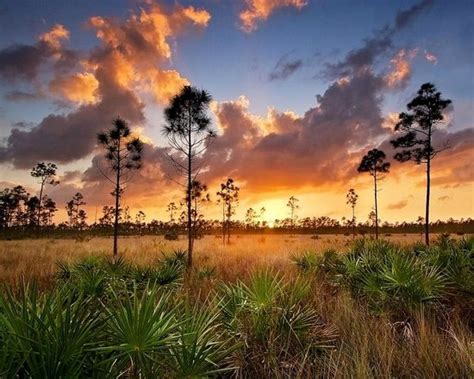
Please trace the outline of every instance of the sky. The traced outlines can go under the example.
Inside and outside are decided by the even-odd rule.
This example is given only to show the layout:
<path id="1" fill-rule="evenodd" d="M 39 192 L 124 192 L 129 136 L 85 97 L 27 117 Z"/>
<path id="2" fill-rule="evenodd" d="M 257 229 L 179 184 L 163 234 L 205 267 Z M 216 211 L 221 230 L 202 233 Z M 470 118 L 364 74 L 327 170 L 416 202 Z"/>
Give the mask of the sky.
<path id="1" fill-rule="evenodd" d="M 56 162 L 61 185 L 45 190 L 59 205 L 58 221 L 65 218 L 64 205 L 78 190 L 84 195 L 90 222 L 104 205 L 112 205 L 111 187 L 96 167 L 103 165 L 103 153 L 95 142 L 97 133 L 110 127 L 117 115 L 125 119 L 146 144 L 143 168 L 135 175 L 122 200 L 133 212 L 144 210 L 148 220 L 166 217 L 166 205 L 172 201 L 178 204 L 184 195 L 168 158 L 169 148 L 163 134 L 163 112 L 172 96 L 188 84 L 207 90 L 213 96 L 210 112 L 218 136 L 201 159 L 205 164 L 200 180 L 207 184 L 213 200 L 221 182 L 231 176 L 240 187 L 240 202 L 236 217 L 243 218 L 246 209 L 266 207 L 266 220 L 289 217 L 288 198 L 295 195 L 299 200 L 298 216 L 350 217 L 351 212 L 344 198 L 350 187 L 360 195 L 356 210 L 358 221 L 365 221 L 373 206 L 372 177 L 356 172 L 362 156 L 371 148 L 383 148 L 392 164 L 390 172 L 380 185 L 379 200 L 380 219 L 390 221 L 412 221 L 423 214 L 425 168 L 409 162 L 402 164 L 393 160 L 394 151 L 389 142 L 395 137 L 393 126 L 422 83 L 431 82 L 452 102 L 434 142 L 442 147 L 448 141 L 450 148 L 437 156 L 433 163 L 432 219 L 473 217 L 474 75 L 474 3 L 470 1 L 268 0 L 213 0 L 201 1 L 131 0 L 71 1 L 19 0 L 0 3 L 0 188 L 21 184 L 35 195 L 39 184 L 28 174 L 37 161 Z M 206 217 L 219 217 L 219 206 L 210 204 L 204 211 Z"/>

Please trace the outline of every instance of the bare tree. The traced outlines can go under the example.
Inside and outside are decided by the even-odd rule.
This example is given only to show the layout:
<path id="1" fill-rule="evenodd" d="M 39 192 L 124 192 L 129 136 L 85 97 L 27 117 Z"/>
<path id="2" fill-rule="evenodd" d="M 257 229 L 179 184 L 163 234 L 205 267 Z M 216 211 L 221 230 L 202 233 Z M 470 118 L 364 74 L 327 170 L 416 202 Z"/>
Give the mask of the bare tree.
<path id="1" fill-rule="evenodd" d="M 53 163 L 49 163 L 39 162 L 31 171 L 31 176 L 39 179 L 40 191 L 38 199 L 37 214 L 37 225 L 40 226 L 41 222 L 42 203 L 43 197 L 43 192 L 46 184 L 51 184 L 49 185 L 55 186 L 59 184 L 59 182 L 56 178 L 57 166 Z"/>
<path id="2" fill-rule="evenodd" d="M 358 197 L 358 196 L 353 188 L 350 188 L 346 196 L 346 204 L 348 204 L 352 209 L 352 218 L 351 222 L 353 239 L 355 238 L 355 230 L 356 224 L 355 211 L 355 207 L 357 203 Z"/>
<path id="3" fill-rule="evenodd" d="M 113 254 L 115 260 L 118 254 L 118 230 L 120 206 L 120 199 L 126 187 L 126 185 L 131 179 L 131 173 L 135 170 L 141 168 L 142 160 L 143 144 L 139 138 L 133 137 L 130 129 L 125 121 L 118 117 L 113 123 L 113 127 L 105 132 L 98 133 L 98 143 L 103 146 L 106 151 L 105 158 L 109 164 L 109 168 L 115 175 L 111 178 L 99 168 L 104 177 L 112 183 L 114 187 L 112 194 L 115 198 L 114 221 L 114 231 Z"/>
<path id="4" fill-rule="evenodd" d="M 394 158 L 401 162 L 413 161 L 417 164 L 426 164 L 426 192 L 425 215 L 425 243 L 429 246 L 429 221 L 431 176 L 431 161 L 439 153 L 448 148 L 447 144 L 443 147 L 439 148 L 435 148 L 432 143 L 433 135 L 444 120 L 443 111 L 451 102 L 451 100 L 441 98 L 441 93 L 437 91 L 435 86 L 430 83 L 425 83 L 419 89 L 417 95 L 411 102 L 407 104 L 408 113 L 403 112 L 399 114 L 399 121 L 395 126 L 395 131 L 404 133 L 404 135 L 390 142 L 394 147 L 404 149 L 395 154 Z"/>
<path id="5" fill-rule="evenodd" d="M 184 86 L 180 93 L 173 97 L 169 106 L 164 112 L 166 121 L 163 131 L 168 140 L 170 146 L 175 151 L 175 155 L 169 155 L 178 172 L 186 177 L 185 193 L 188 194 L 192 192 L 192 182 L 196 180 L 203 166 L 197 162 L 207 148 L 211 138 L 215 136 L 215 132 L 211 129 L 211 120 L 207 114 L 211 98 L 210 94 L 205 91 L 189 86 Z M 187 219 L 188 241 L 188 269 L 192 266 L 193 243 L 192 202 L 191 196 L 187 196 Z"/>
<path id="6" fill-rule="evenodd" d="M 376 149 L 372 149 L 363 157 L 361 162 L 358 168 L 358 173 L 367 172 L 373 177 L 374 181 L 374 199 L 375 221 L 375 235 L 378 240 L 378 201 L 377 197 L 378 189 L 378 181 L 383 179 L 389 171 L 390 167 L 390 163 L 385 161 L 386 156 L 384 152 L 380 150 Z"/>

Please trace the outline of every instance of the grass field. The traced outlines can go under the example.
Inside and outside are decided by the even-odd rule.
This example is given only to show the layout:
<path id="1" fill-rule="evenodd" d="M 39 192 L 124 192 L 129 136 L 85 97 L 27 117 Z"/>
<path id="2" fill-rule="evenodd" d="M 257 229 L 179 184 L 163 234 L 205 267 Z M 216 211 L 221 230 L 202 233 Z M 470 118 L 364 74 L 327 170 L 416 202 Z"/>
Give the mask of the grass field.
<path id="1" fill-rule="evenodd" d="M 88 375 L 93 367 L 95 377 L 210 377 L 215 376 L 253 378 L 387 378 L 400 377 L 435 378 L 440 377 L 465 378 L 474 374 L 474 341 L 472 311 L 472 242 L 462 247 L 454 242 L 436 245 L 432 251 L 411 258 L 411 246 L 422 239 L 419 235 L 397 235 L 384 237 L 399 245 L 407 247 L 405 260 L 398 261 L 396 245 L 359 245 L 360 254 L 350 237 L 335 235 L 318 236 L 317 240 L 308 235 L 274 235 L 270 236 L 234 236 L 229 246 L 223 246 L 219 237 L 209 236 L 196 242 L 194 270 L 180 279 L 174 263 L 162 258 L 185 248 L 186 240 L 171 242 L 158 237 L 130 237 L 119 240 L 121 253 L 127 263 L 116 267 L 90 256 L 109 257 L 112 239 L 99 238 L 78 242 L 71 240 L 25 240 L 0 242 L 0 279 L 13 287 L 14 297 L 5 297 L 0 303 L 0 328 L 0 356 L 4 352 L 5 359 L 0 364 L 10 374 L 20 358 L 13 354 L 10 361 L 6 352 L 27 351 L 27 356 L 20 359 L 20 373 L 42 372 L 41 377 L 62 377 Z M 352 267 L 354 260 L 341 258 L 348 252 L 366 262 L 381 254 L 381 260 L 370 263 L 375 267 L 385 260 L 391 260 L 391 272 L 379 271 L 389 279 L 374 286 Z M 431 253 L 440 261 L 450 258 L 450 248 L 459 259 L 444 272 L 437 262 L 425 270 L 420 264 L 432 264 Z M 33 293 L 21 294 L 22 282 L 34 279 L 38 283 L 41 296 L 37 304 Z M 173 320 L 166 335 L 159 334 L 153 325 L 146 326 L 146 321 L 161 322 L 166 313 Z M 151 280 L 169 289 L 151 288 L 139 295 L 132 289 L 138 285 L 142 290 Z M 51 330 L 66 331 L 75 323 L 80 325 L 76 336 L 46 332 Z M 70 340 L 71 347 L 65 354 L 60 347 L 68 344 L 68 337 L 82 342 L 76 345 Z M 60 369 L 48 366 L 48 362 L 68 361 Z M 13 333 L 28 335 L 24 340 L 13 337 Z M 21 347 L 8 348 L 8 343 L 20 343 Z M 337 250 L 336 256 L 323 252 L 329 249 Z M 25 331 L 25 320 L 33 325 Z M 7 328 L 16 332 L 2 335 Z"/>
<path id="2" fill-rule="evenodd" d="M 195 243 L 195 258 L 197 265 L 215 266 L 221 278 L 234 278 L 261 265 L 266 265 L 281 269 L 290 265 L 289 256 L 296 253 L 308 250 L 322 251 L 329 248 L 345 251 L 349 249 L 353 237 L 341 235 L 320 235 L 317 239 L 313 239 L 311 235 L 250 235 L 242 236 L 238 235 L 232 237 L 230 245 L 223 245 L 220 236 L 206 236 Z M 13 284 L 24 278 L 29 279 L 48 280 L 56 270 L 56 263 L 61 261 L 72 262 L 90 255 L 106 256 L 111 254 L 112 238 L 93 238 L 87 241 L 76 241 L 72 239 L 40 239 L 30 240 L 0 241 L 0 279 L 4 282 Z M 141 265 L 154 264 L 164 253 L 179 249 L 186 249 L 187 243 L 184 237 L 177 241 L 167 241 L 162 236 L 120 237 L 119 247 L 120 252 L 126 259 Z M 383 237 L 394 242 L 406 245 L 422 240 L 422 236 L 417 234 L 397 235 Z"/>

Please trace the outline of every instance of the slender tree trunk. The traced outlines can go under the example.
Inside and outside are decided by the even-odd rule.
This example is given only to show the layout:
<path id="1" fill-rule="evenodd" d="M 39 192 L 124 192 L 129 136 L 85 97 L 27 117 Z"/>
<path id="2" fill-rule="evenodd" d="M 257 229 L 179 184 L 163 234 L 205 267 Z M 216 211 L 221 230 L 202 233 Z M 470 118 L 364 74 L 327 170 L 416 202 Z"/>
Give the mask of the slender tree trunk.
<path id="1" fill-rule="evenodd" d="M 42 199 L 44 186 L 44 182 L 42 179 L 40 190 L 39 196 L 38 211 L 37 224 L 39 228 L 41 225 L 41 217 Z"/>
<path id="2" fill-rule="evenodd" d="M 187 182 L 188 180 L 187 186 L 188 190 L 187 207 L 187 213 L 188 243 L 188 259 L 187 263 L 188 269 L 192 267 L 193 240 L 192 225 L 192 217 L 191 213 L 192 203 L 191 197 L 192 185 L 192 158 L 191 156 L 192 152 L 191 129 L 191 125 L 188 125 L 189 129 L 188 136 L 189 140 L 188 151 L 188 173 Z"/>
<path id="3" fill-rule="evenodd" d="M 375 235 L 377 241 L 378 239 L 378 210 L 377 191 L 377 175 L 375 171 L 374 176 L 374 188 L 375 206 Z"/>
<path id="4" fill-rule="evenodd" d="M 222 237 L 223 245 L 225 245 L 226 227 L 225 209 L 225 203 L 223 200 L 223 205 L 222 216 L 223 214 L 222 223 Z"/>
<path id="5" fill-rule="evenodd" d="M 352 207 L 352 227 L 353 241 L 355 238 L 355 210 L 353 205 Z"/>
<path id="6" fill-rule="evenodd" d="M 231 207 L 231 203 L 229 203 L 228 208 L 227 228 L 227 244 L 230 244 L 230 223 Z"/>
<path id="7" fill-rule="evenodd" d="M 118 150 L 118 155 L 117 160 L 118 162 L 117 167 L 116 178 L 115 199 L 114 222 L 114 230 L 113 251 L 113 260 L 116 261 L 118 254 L 118 230 L 119 222 L 120 190 L 120 177 L 121 173 L 120 166 L 120 141 L 119 139 Z"/>
<path id="8" fill-rule="evenodd" d="M 428 156 L 427 160 L 426 183 L 426 197 L 425 220 L 425 243 L 428 247 L 430 243 L 429 238 L 429 219 L 430 197 L 430 180 L 431 158 L 431 128 L 430 130 L 428 140 L 430 150 Z"/>

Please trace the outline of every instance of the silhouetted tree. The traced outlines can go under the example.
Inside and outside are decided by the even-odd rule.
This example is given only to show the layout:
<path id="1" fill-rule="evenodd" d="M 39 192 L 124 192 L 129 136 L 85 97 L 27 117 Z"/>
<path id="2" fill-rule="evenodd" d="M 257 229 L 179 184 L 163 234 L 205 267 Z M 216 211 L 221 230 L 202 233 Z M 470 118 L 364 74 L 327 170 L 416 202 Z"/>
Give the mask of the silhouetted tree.
<path id="1" fill-rule="evenodd" d="M 417 164 L 426 164 L 426 192 L 425 215 L 425 243 L 429 246 L 429 224 L 431 160 L 440 152 L 448 147 L 438 148 L 433 147 L 432 138 L 438 127 L 444 121 L 443 111 L 451 102 L 451 100 L 441 98 L 441 93 L 437 91 L 435 86 L 430 83 L 425 83 L 419 89 L 416 97 L 407 105 L 408 113 L 403 112 L 399 114 L 399 121 L 395 126 L 395 131 L 404 133 L 404 135 L 396 139 L 391 141 L 393 146 L 402 150 L 396 153 L 394 158 L 401 162 L 413 161 Z"/>
<path id="2" fill-rule="evenodd" d="M 346 204 L 348 204 L 352 209 L 352 218 L 351 222 L 353 239 L 355 238 L 355 230 L 356 224 L 355 211 L 355 207 L 357 203 L 358 197 L 358 196 L 353 188 L 350 188 L 346 196 Z"/>
<path id="3" fill-rule="evenodd" d="M 113 225 L 115 213 L 115 208 L 111 206 L 104 206 L 102 210 L 103 215 L 102 216 L 99 220 L 99 224 L 103 226 L 109 226 Z"/>
<path id="4" fill-rule="evenodd" d="M 0 227 L 3 229 L 7 228 L 13 225 L 21 225 L 23 213 L 22 208 L 22 201 L 24 205 L 30 196 L 22 186 L 16 186 L 11 189 L 6 188 L 0 192 Z"/>
<path id="5" fill-rule="evenodd" d="M 69 223 L 70 227 L 82 229 L 85 225 L 85 221 L 87 217 L 86 212 L 80 209 L 81 206 L 87 204 L 83 200 L 83 195 L 79 192 L 77 192 L 70 201 L 66 202 L 66 211 L 69 218 Z"/>
<path id="6" fill-rule="evenodd" d="M 230 241 L 230 229 L 231 217 L 235 214 L 235 210 L 238 204 L 239 198 L 239 194 L 240 188 L 236 186 L 233 179 L 228 178 L 226 182 L 221 184 L 221 190 L 216 193 L 219 198 L 217 202 L 222 204 L 223 214 L 222 230 L 223 232 L 223 242 L 225 245 L 225 238 L 227 233 L 227 243 L 231 242 Z"/>
<path id="7" fill-rule="evenodd" d="M 41 222 L 42 201 L 44 188 L 46 184 L 51 184 L 49 185 L 55 186 L 59 184 L 59 180 L 56 180 L 56 176 L 57 166 L 53 163 L 49 163 L 39 162 L 31 171 L 31 176 L 39 179 L 40 189 L 38 200 L 37 211 L 37 225 L 40 226 Z"/>
<path id="8" fill-rule="evenodd" d="M 167 207 L 167 212 L 169 213 L 170 221 L 171 225 L 175 220 L 174 217 L 175 213 L 178 209 L 175 203 L 174 202 L 170 202 Z"/>
<path id="9" fill-rule="evenodd" d="M 200 213 L 200 208 L 210 203 L 211 201 L 207 186 L 204 184 L 196 180 L 193 180 L 192 185 L 191 195 L 192 213 L 192 239 L 194 240 L 202 235 L 202 226 L 204 218 L 204 215 Z M 187 205 L 189 196 L 188 194 L 185 200 Z"/>
<path id="10" fill-rule="evenodd" d="M 289 199 L 288 203 L 286 204 L 290 209 L 290 216 L 291 228 L 294 229 L 296 218 L 296 210 L 299 209 L 299 204 L 298 206 L 299 199 L 298 199 L 292 195 Z"/>
<path id="11" fill-rule="evenodd" d="M 192 192 L 192 184 L 197 178 L 202 166 L 197 164 L 196 161 L 207 148 L 210 140 L 215 134 L 211 127 L 211 120 L 207 114 L 211 98 L 210 94 L 205 91 L 189 86 L 184 86 L 180 92 L 172 98 L 169 107 L 165 109 L 164 116 L 165 114 L 166 124 L 163 130 L 164 134 L 168 139 L 170 145 L 176 152 L 177 156 L 169 155 L 179 173 L 186 177 L 186 195 Z M 187 219 L 188 241 L 188 268 L 192 267 L 193 238 L 192 227 L 192 200 L 190 196 L 187 196 Z"/>
<path id="12" fill-rule="evenodd" d="M 31 226 L 36 225 L 38 225 L 41 216 L 39 213 L 40 201 L 38 197 L 34 196 L 28 199 L 25 203 L 26 209 L 25 220 L 27 225 Z"/>
<path id="13" fill-rule="evenodd" d="M 111 194 L 115 197 L 114 220 L 114 231 L 113 254 L 114 260 L 117 256 L 118 252 L 118 229 L 120 205 L 120 199 L 123 193 L 126 184 L 130 179 L 130 173 L 134 170 L 141 168 L 143 145 L 140 139 L 132 136 L 131 131 L 127 124 L 124 120 L 117 118 L 113 123 L 113 127 L 105 132 L 98 133 L 98 143 L 103 146 L 106 151 L 105 159 L 107 160 L 110 170 L 116 174 L 111 178 L 100 169 L 101 173 L 113 184 L 114 189 Z"/>
<path id="14" fill-rule="evenodd" d="M 358 173 L 367 172 L 374 178 L 374 198 L 375 220 L 375 235 L 378 240 L 378 203 L 377 199 L 378 185 L 378 181 L 384 178 L 386 173 L 388 173 L 390 168 L 390 163 L 385 161 L 386 156 L 384 152 L 380 150 L 376 149 L 372 149 L 363 157 L 361 162 L 358 168 Z"/>
<path id="15" fill-rule="evenodd" d="M 265 207 L 261 207 L 259 215 L 260 221 L 260 222 L 262 229 L 266 227 L 267 226 L 267 222 L 264 220 L 264 216 L 266 211 L 266 209 Z"/>
<path id="16" fill-rule="evenodd" d="M 245 215 L 245 219 L 246 227 L 252 229 L 250 228 L 255 228 L 256 224 L 257 224 L 256 220 L 258 216 L 256 212 L 253 208 L 248 208 Z"/>
<path id="17" fill-rule="evenodd" d="M 46 195 L 44 196 L 43 197 L 42 202 L 41 221 L 43 225 L 52 225 L 53 223 L 53 219 L 54 215 L 57 211 L 56 203 L 50 198 Z"/>
<path id="18" fill-rule="evenodd" d="M 146 224 L 145 222 L 146 216 L 144 212 L 140 210 L 136 213 L 135 219 L 135 223 L 137 227 L 140 234 L 142 233 L 142 230 Z"/>

